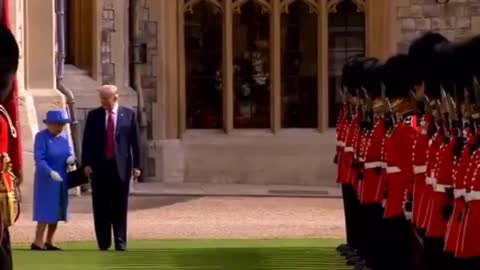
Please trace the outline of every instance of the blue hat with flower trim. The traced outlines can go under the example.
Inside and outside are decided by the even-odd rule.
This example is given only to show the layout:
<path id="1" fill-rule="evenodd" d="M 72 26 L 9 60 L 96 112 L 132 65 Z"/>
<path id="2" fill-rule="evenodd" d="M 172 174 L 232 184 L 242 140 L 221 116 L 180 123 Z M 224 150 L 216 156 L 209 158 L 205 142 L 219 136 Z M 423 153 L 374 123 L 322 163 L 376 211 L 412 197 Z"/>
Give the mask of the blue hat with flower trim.
<path id="1" fill-rule="evenodd" d="M 46 117 L 47 118 L 42 121 L 46 124 L 67 124 L 71 123 L 71 121 L 68 117 L 65 111 L 61 110 L 51 110 L 47 112 Z"/>

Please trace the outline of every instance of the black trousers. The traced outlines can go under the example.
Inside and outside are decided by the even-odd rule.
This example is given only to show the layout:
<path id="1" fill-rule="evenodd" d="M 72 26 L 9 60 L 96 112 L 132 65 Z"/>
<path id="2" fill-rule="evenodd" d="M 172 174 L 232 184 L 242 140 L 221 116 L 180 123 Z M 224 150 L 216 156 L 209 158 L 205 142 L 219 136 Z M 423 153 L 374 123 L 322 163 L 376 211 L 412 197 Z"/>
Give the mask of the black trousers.
<path id="1" fill-rule="evenodd" d="M 423 236 L 424 234 L 418 231 L 414 224 L 410 224 L 410 236 L 413 253 L 415 266 L 414 270 L 424 270 L 424 264 L 423 259 L 424 261 Z"/>
<path id="2" fill-rule="evenodd" d="M 10 237 L 8 229 L 5 228 L 3 232 L 3 238 L 0 244 L 0 270 L 13 270 L 12 254 L 11 252 Z"/>
<path id="3" fill-rule="evenodd" d="M 381 253 L 381 257 L 380 266 L 376 269 L 389 270 L 410 270 L 415 269 L 415 266 L 413 252 L 411 241 L 410 228 L 409 222 L 403 217 L 399 217 L 395 218 L 382 219 L 382 234 L 381 238 L 383 243 Z"/>
<path id="4" fill-rule="evenodd" d="M 452 262 L 452 270 L 476 270 L 480 269 L 480 258 L 478 259 L 453 259 Z"/>
<path id="5" fill-rule="evenodd" d="M 380 264 L 381 256 L 380 256 L 382 249 L 382 234 L 380 233 L 382 229 L 381 225 L 383 218 L 383 207 L 379 204 L 372 204 L 368 205 L 361 205 L 358 217 L 359 227 L 362 229 L 358 233 L 361 238 L 360 254 L 365 258 L 368 265 L 371 269 L 380 269 L 381 263 Z"/>
<path id="6" fill-rule="evenodd" d="M 423 246 L 424 253 L 424 270 L 449 270 L 453 269 L 458 270 L 453 267 L 453 257 L 444 251 L 444 238 L 434 238 L 424 237 L 424 248 Z"/>
<path id="7" fill-rule="evenodd" d="M 102 165 L 95 169 L 92 178 L 92 196 L 95 231 L 99 249 L 104 250 L 110 248 L 111 243 L 112 227 L 116 249 L 125 249 L 127 242 L 127 221 L 128 205 L 129 181 L 124 181 L 119 177 L 116 164 L 114 160 L 109 161 L 104 161 Z"/>
<path id="8" fill-rule="evenodd" d="M 345 221 L 346 229 L 346 240 L 348 245 L 353 248 L 358 248 L 358 240 L 356 239 L 355 230 L 356 226 L 355 225 L 356 204 L 355 199 L 356 201 L 356 195 L 353 186 L 348 184 L 342 184 L 342 194 L 344 210 Z"/>

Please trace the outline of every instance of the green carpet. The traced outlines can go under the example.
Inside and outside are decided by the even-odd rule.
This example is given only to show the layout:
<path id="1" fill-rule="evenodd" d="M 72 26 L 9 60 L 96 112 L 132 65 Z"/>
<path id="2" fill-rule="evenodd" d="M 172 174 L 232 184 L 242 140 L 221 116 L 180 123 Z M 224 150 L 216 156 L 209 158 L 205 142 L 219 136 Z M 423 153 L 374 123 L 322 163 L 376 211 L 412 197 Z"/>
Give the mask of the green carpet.
<path id="1" fill-rule="evenodd" d="M 339 240 L 314 240 L 222 240 L 194 241 L 180 240 L 158 241 L 138 241 L 129 243 L 129 251 L 122 253 L 97 251 L 94 243 L 64 243 L 60 246 L 66 251 L 58 252 L 33 252 L 28 250 L 26 246 L 16 246 L 14 252 L 15 270 L 96 270 L 121 269 L 125 270 L 146 269 L 182 269 L 201 270 L 218 269 L 231 270 L 266 269 L 285 270 L 289 269 L 302 270 L 349 270 L 343 259 L 336 254 L 335 246 L 339 244 Z"/>

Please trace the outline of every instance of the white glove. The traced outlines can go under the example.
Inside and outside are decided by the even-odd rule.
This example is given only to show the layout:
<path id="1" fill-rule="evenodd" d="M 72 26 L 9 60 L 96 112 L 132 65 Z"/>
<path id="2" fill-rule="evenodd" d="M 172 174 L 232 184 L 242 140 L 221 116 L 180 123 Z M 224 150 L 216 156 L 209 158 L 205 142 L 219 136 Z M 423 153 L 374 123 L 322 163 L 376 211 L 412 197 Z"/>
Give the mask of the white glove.
<path id="1" fill-rule="evenodd" d="M 59 173 L 55 171 L 51 171 L 50 173 L 50 177 L 55 181 L 58 182 L 62 182 L 63 180 Z"/>
<path id="2" fill-rule="evenodd" d="M 67 158 L 66 163 L 69 165 L 74 165 L 76 161 L 76 158 L 73 156 L 71 156 Z"/>

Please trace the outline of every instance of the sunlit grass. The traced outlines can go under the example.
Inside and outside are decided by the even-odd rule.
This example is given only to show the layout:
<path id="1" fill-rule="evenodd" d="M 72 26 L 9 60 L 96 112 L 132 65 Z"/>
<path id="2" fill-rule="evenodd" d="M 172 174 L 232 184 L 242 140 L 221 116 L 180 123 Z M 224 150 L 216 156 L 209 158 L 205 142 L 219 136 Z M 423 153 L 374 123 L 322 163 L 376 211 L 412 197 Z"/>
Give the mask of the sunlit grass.
<path id="1" fill-rule="evenodd" d="M 29 251 L 27 246 L 16 246 L 14 252 L 15 270 L 63 270 L 138 269 L 223 269 L 227 270 L 266 269 L 327 270 L 325 269 L 345 270 L 350 268 L 346 267 L 343 259 L 336 254 L 334 247 L 339 244 L 340 240 L 318 239 L 320 240 L 311 239 L 307 240 L 190 240 L 148 241 L 136 241 L 129 244 L 129 250 L 125 252 L 101 252 L 97 250 L 95 244 L 90 242 L 68 243 L 60 244 L 65 251 L 59 252 L 37 252 Z"/>

